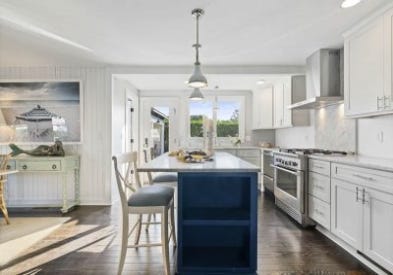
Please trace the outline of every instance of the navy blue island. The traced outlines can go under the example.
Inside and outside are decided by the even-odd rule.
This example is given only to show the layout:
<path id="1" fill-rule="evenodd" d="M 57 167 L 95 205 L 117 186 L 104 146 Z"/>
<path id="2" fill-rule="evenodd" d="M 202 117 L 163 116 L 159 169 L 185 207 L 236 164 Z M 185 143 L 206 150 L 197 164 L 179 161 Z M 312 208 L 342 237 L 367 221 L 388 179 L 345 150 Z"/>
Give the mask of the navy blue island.
<path id="1" fill-rule="evenodd" d="M 178 190 L 177 227 L 178 237 L 177 260 L 177 274 L 256 274 L 257 264 L 257 200 L 258 194 L 257 183 L 259 167 L 244 161 L 230 154 L 222 152 L 216 152 L 212 161 L 201 163 L 183 163 L 165 154 L 142 166 L 137 170 L 153 172 L 178 172 Z"/>

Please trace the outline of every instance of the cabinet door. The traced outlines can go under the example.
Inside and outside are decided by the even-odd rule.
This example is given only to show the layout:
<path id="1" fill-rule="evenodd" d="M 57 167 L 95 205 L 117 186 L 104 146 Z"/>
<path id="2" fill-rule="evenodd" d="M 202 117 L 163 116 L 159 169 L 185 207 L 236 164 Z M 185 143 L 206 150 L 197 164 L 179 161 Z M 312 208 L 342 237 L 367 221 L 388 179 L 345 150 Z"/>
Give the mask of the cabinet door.
<path id="1" fill-rule="evenodd" d="M 337 179 L 332 179 L 331 216 L 331 232 L 343 240 L 356 249 L 361 250 L 362 246 L 362 207 L 360 187 Z M 358 193 L 356 188 L 360 191 Z"/>
<path id="2" fill-rule="evenodd" d="M 388 270 L 393 270 L 393 195 L 366 188 L 365 192 L 364 215 L 364 239 L 363 252 L 370 258 L 384 267 Z"/>
<path id="3" fill-rule="evenodd" d="M 287 107 L 292 104 L 292 91 L 291 82 L 289 81 L 284 83 L 283 98 L 283 127 L 291 127 L 292 125 L 292 110 L 288 109 Z"/>
<path id="4" fill-rule="evenodd" d="M 384 82 L 384 23 L 382 18 L 374 22 L 361 31 L 353 35 L 345 41 L 345 63 L 344 67 L 345 71 L 345 107 L 346 115 L 362 115 L 370 113 L 374 113 L 383 108 Z M 382 98 L 382 100 L 377 100 Z"/>
<path id="5" fill-rule="evenodd" d="M 385 109 L 389 110 L 393 110 L 393 73 L 392 69 L 393 61 L 393 46 L 392 42 L 393 34 L 393 10 L 391 10 L 385 14 L 385 33 L 386 31 L 385 40 L 385 70 L 384 94 L 385 92 L 384 105 Z"/>
<path id="6" fill-rule="evenodd" d="M 282 83 L 276 83 L 278 84 L 274 84 L 274 127 L 277 128 L 283 127 L 283 109 L 284 103 L 283 105 L 284 99 L 284 84 Z"/>
<path id="7" fill-rule="evenodd" d="M 253 113 L 254 114 L 253 121 L 253 129 L 269 129 L 273 128 L 273 86 L 267 86 L 254 92 Z"/>

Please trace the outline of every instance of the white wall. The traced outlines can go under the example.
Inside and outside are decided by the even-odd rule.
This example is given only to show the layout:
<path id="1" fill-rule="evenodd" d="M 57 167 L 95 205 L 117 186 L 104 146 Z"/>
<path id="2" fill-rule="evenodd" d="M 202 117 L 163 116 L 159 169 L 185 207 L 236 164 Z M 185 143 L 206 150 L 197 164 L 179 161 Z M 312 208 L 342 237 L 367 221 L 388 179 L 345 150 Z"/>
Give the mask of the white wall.
<path id="1" fill-rule="evenodd" d="M 138 91 L 129 81 L 115 77 L 114 76 L 112 84 L 112 155 L 120 154 L 121 153 L 126 152 L 126 143 L 130 141 L 126 141 L 126 117 L 128 114 L 126 109 L 127 103 L 127 99 L 129 98 L 132 100 L 134 109 L 132 125 L 133 125 L 133 138 L 135 142 L 134 145 L 134 150 L 137 150 L 138 146 L 139 118 L 139 104 Z"/>
<path id="2" fill-rule="evenodd" d="M 108 74 L 104 68 L 100 67 L 89 68 L 75 67 L 35 67 L 0 67 L 0 80 L 56 80 L 79 79 L 82 81 L 82 90 L 84 99 L 83 104 L 83 119 L 84 123 L 83 136 L 83 143 L 78 145 L 65 145 L 66 153 L 79 154 L 81 158 L 81 200 L 82 204 L 109 204 L 111 201 L 111 146 L 111 92 L 109 86 Z M 39 177 L 35 177 L 36 182 L 42 181 L 41 190 L 34 192 L 56 192 L 57 184 Z M 16 184 L 20 185 L 29 184 L 24 180 L 20 180 L 21 177 L 15 177 L 20 179 L 18 182 L 10 182 L 7 184 Z M 8 152 L 8 146 L 0 145 L 0 152 Z M 26 192 L 25 196 L 30 196 Z"/>
<path id="3" fill-rule="evenodd" d="M 358 153 L 362 155 L 373 157 L 377 157 L 388 158 L 393 159 L 393 115 L 385 116 L 370 118 L 358 119 Z"/>

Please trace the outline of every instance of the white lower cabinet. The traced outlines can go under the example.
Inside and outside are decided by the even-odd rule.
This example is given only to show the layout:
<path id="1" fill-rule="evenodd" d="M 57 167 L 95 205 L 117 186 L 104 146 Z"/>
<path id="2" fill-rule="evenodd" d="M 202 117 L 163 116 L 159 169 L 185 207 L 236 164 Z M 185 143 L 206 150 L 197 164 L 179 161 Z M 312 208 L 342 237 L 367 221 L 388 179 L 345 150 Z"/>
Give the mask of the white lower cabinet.
<path id="1" fill-rule="evenodd" d="M 331 191 L 331 232 L 357 250 L 361 252 L 376 263 L 389 271 L 393 271 L 393 192 L 391 188 L 393 187 L 393 173 L 332 163 L 332 168 Z"/>
<path id="2" fill-rule="evenodd" d="M 393 195 L 370 189 L 364 189 L 365 194 L 364 211 L 364 234 L 363 253 L 376 262 L 383 266 L 388 270 L 393 271 Z"/>
<path id="3" fill-rule="evenodd" d="M 359 193 L 360 187 L 337 179 L 333 179 L 332 184 L 331 219 L 331 232 L 358 250 L 362 250 L 362 215 L 363 207 Z"/>

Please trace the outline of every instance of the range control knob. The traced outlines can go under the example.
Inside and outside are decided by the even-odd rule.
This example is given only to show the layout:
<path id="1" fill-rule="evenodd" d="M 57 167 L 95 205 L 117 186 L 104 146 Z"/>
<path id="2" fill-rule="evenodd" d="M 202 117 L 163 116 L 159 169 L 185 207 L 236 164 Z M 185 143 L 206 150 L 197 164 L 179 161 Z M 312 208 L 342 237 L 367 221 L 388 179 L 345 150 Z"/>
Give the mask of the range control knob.
<path id="1" fill-rule="evenodd" d="M 295 167 L 299 166 L 298 165 L 298 163 L 294 161 L 293 160 L 292 165 Z"/>

